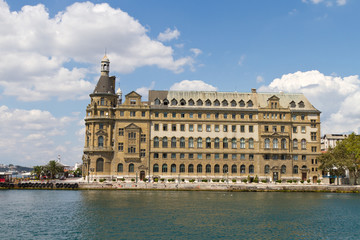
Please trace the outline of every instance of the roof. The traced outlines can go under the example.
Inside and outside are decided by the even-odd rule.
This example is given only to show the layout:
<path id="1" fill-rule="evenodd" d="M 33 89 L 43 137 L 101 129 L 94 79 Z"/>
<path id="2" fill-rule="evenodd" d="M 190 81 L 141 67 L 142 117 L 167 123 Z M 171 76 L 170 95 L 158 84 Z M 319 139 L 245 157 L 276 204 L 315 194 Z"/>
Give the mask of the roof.
<path id="1" fill-rule="evenodd" d="M 110 77 L 106 75 L 101 75 L 95 88 L 93 93 L 95 94 L 98 93 L 106 93 L 115 94 L 115 90 L 113 86 L 113 82 L 115 81 L 115 77 L 114 76 Z"/>

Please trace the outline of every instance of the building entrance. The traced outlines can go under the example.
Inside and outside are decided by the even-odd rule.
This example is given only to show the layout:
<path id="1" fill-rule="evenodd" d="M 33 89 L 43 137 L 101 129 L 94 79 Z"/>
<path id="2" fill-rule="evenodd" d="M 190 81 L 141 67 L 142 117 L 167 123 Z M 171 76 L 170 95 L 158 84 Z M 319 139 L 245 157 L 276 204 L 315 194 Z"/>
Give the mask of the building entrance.
<path id="1" fill-rule="evenodd" d="M 274 183 L 275 181 L 279 180 L 278 177 L 278 172 L 273 172 L 273 179 Z"/>
<path id="2" fill-rule="evenodd" d="M 308 173 L 304 172 L 302 174 L 302 180 L 305 181 L 307 180 L 307 174 Z"/>
<path id="3" fill-rule="evenodd" d="M 142 181 L 145 177 L 145 171 L 141 171 L 140 174 L 140 180 Z"/>

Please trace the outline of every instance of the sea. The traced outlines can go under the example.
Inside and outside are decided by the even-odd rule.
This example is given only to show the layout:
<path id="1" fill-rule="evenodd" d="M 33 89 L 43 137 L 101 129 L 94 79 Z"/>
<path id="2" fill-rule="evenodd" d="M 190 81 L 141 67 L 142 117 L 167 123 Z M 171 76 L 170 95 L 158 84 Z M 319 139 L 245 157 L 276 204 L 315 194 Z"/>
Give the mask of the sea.
<path id="1" fill-rule="evenodd" d="M 177 191 L 75 190 L 0 190 L 0 239 L 360 239 L 360 194 L 273 192 L 247 192 Z"/>

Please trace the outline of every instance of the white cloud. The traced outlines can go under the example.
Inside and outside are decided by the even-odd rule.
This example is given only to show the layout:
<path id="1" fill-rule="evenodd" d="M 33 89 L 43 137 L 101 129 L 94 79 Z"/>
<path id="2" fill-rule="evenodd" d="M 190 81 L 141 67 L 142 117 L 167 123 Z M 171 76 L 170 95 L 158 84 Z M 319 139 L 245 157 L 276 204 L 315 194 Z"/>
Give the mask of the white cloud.
<path id="1" fill-rule="evenodd" d="M 263 77 L 259 75 L 259 76 L 256 77 L 256 82 L 259 83 L 264 82 L 264 78 Z"/>
<path id="2" fill-rule="evenodd" d="M 242 66 L 245 60 L 246 56 L 247 55 L 242 54 L 244 55 L 241 55 L 239 62 L 238 60 L 238 65 Z"/>
<path id="3" fill-rule="evenodd" d="M 60 153 L 70 155 L 74 153 L 65 152 L 59 152 L 56 148 L 55 142 L 66 134 L 66 127 L 75 120 L 73 117 L 69 117 L 55 118 L 50 112 L 34 109 L 30 110 L 18 109 L 11 109 L 3 105 L 0 108 L 0 130 L 2 137 L 0 140 L 0 151 L 2 155 L 1 160 L 6 160 L 8 164 L 16 161 L 16 164 L 21 164 L 28 166 L 45 163 L 55 156 Z"/>
<path id="4" fill-rule="evenodd" d="M 315 4 L 324 3 L 327 7 L 331 7 L 332 6 L 336 3 L 337 4 L 335 5 L 342 6 L 346 5 L 347 1 L 348 0 L 302 0 L 303 3 L 310 3 Z"/>
<path id="5" fill-rule="evenodd" d="M 316 70 L 311 71 L 291 73 L 275 79 L 267 86 L 262 86 L 258 91 L 273 91 L 296 92 L 302 92 L 316 108 L 322 112 L 321 116 L 322 122 L 322 134 L 327 133 L 338 133 L 355 131 L 356 132 L 360 132 L 360 80 L 358 75 L 348 76 L 349 77 L 329 76 L 325 75 Z"/>
<path id="6" fill-rule="evenodd" d="M 0 0 L 0 50 L 1 54 L 0 65 L 0 86 L 3 90 L 4 95 L 14 96 L 23 101 L 29 101 L 46 100 L 52 98 L 56 98 L 60 100 L 71 99 L 81 99 L 86 98 L 95 85 L 87 79 L 91 69 L 97 73 L 104 48 L 108 48 L 108 53 L 111 63 L 111 71 L 121 73 L 128 73 L 141 66 L 155 66 L 175 72 L 181 72 L 187 66 L 193 69 L 193 60 L 190 56 L 174 59 L 174 49 L 156 40 L 152 40 L 147 34 L 148 30 L 135 19 L 120 9 L 114 9 L 106 3 L 100 4 L 94 4 L 90 2 L 75 3 L 60 12 L 54 17 L 50 17 L 48 12 L 44 5 L 40 4 L 33 6 L 26 5 L 19 11 L 11 13 L 9 7 L 4 1 Z M 89 65 L 94 67 L 74 68 L 68 67 L 75 63 Z M 170 32 L 177 38 L 180 33 L 176 29 Z"/>
<path id="7" fill-rule="evenodd" d="M 338 0 L 336 1 L 337 5 L 342 6 L 346 4 L 347 2 L 347 0 Z"/>
<path id="8" fill-rule="evenodd" d="M 217 91 L 218 89 L 218 88 L 204 82 L 200 80 L 184 80 L 180 82 L 173 84 L 170 88 L 170 90 L 174 90 L 191 91 Z"/>
<path id="9" fill-rule="evenodd" d="M 202 53 L 202 51 L 200 49 L 196 48 L 191 48 L 190 50 L 195 56 L 196 57 Z"/>
<path id="10" fill-rule="evenodd" d="M 165 31 L 165 32 L 159 34 L 157 38 L 158 40 L 163 42 L 168 41 L 175 39 L 178 39 L 179 35 L 180 37 L 180 32 L 175 28 L 176 29 L 172 30 L 169 28 L 168 27 Z"/>
<path id="11" fill-rule="evenodd" d="M 135 90 L 135 92 L 136 92 L 142 96 L 142 100 L 144 100 L 148 99 L 148 94 L 149 90 L 152 90 L 155 86 L 155 82 L 153 81 L 149 87 L 142 87 Z"/>

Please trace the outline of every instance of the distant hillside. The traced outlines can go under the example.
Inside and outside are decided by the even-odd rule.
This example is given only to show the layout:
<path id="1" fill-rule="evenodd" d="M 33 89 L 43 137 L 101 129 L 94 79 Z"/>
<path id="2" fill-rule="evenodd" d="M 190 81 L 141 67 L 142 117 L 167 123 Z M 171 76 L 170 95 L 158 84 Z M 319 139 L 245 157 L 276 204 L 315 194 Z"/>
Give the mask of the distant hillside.
<path id="1" fill-rule="evenodd" d="M 27 167 L 16 165 L 15 166 L 10 164 L 9 166 L 4 166 L 0 167 L 0 172 L 12 171 L 25 172 L 30 172 L 34 169 L 33 168 Z"/>

